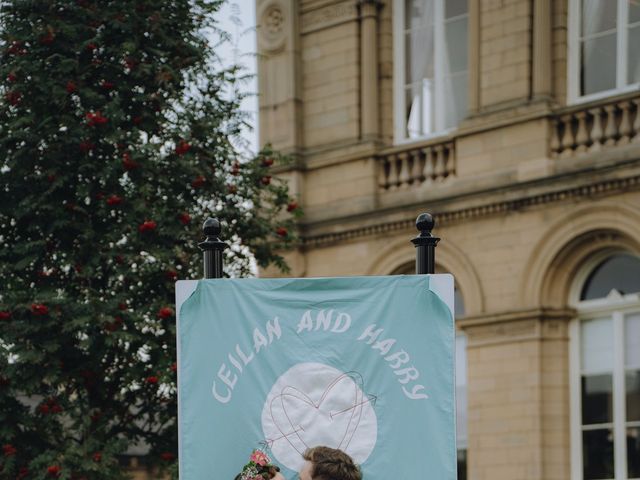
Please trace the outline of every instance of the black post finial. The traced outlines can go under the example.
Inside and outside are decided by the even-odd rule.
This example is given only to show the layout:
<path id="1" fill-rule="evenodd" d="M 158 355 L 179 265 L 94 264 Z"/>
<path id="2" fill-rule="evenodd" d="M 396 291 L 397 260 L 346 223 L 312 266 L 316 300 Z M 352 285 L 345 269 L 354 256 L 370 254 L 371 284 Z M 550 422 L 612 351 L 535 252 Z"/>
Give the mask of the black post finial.
<path id="1" fill-rule="evenodd" d="M 227 245 L 217 237 L 221 234 L 221 226 L 219 221 L 214 218 L 208 218 L 203 225 L 203 231 L 206 238 L 202 243 L 201 241 L 198 245 L 203 252 L 204 262 L 204 279 L 215 278 L 223 278 L 223 252 Z"/>
<path id="2" fill-rule="evenodd" d="M 420 233 L 418 236 L 411 240 L 416 248 L 416 274 L 433 274 L 435 271 L 435 248 L 441 238 L 432 236 L 431 232 L 435 226 L 435 222 L 431 214 L 427 213 L 421 213 L 416 220 L 416 227 Z"/>

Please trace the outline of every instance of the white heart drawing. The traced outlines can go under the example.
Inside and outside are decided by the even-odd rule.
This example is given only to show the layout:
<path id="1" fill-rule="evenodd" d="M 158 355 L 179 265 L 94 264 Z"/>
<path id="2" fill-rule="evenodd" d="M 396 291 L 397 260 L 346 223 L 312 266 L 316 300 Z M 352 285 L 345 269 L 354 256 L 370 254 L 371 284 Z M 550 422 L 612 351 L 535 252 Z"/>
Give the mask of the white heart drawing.
<path id="1" fill-rule="evenodd" d="M 367 459 L 375 445 L 377 437 L 377 422 L 370 398 L 365 395 L 362 376 L 355 372 L 345 373 L 327 365 L 316 363 L 301 363 L 291 368 L 276 381 L 268 396 L 263 409 L 262 421 L 265 440 L 278 461 L 293 470 L 297 470 L 303 462 L 301 455 L 306 448 L 321 445 L 342 449 L 348 453 L 359 463 Z"/>

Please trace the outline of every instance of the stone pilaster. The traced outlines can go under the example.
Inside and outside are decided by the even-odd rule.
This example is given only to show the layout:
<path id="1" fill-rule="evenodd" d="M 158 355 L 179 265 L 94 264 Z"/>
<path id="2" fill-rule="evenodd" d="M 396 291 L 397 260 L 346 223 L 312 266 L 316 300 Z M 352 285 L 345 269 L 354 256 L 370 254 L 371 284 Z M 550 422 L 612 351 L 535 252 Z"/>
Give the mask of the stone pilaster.
<path id="1" fill-rule="evenodd" d="M 469 477 L 478 480 L 561 480 L 569 477 L 569 429 L 568 324 L 573 315 L 571 310 L 557 310 L 536 309 L 490 314 L 463 319 L 458 323 L 468 337 L 468 433 L 469 463 Z"/>
<path id="2" fill-rule="evenodd" d="M 532 94 L 533 98 L 545 99 L 552 97 L 552 77 L 551 73 L 552 65 L 552 52 L 551 48 L 552 36 L 551 20 L 552 22 L 551 0 L 537 0 L 533 2 L 533 48 L 532 71 Z"/>
<path id="3" fill-rule="evenodd" d="M 287 153 L 297 153 L 301 145 L 301 97 L 299 35 L 298 30 L 299 14 L 296 0 L 257 0 L 258 44 L 258 61 L 260 128 L 260 144 L 270 143 L 277 149 Z"/>
<path id="4" fill-rule="evenodd" d="M 378 10 L 381 4 L 376 0 L 360 0 L 359 9 L 361 25 L 360 38 L 360 60 L 361 66 L 360 83 L 361 139 L 366 140 L 376 140 L 379 136 L 378 81 Z"/>

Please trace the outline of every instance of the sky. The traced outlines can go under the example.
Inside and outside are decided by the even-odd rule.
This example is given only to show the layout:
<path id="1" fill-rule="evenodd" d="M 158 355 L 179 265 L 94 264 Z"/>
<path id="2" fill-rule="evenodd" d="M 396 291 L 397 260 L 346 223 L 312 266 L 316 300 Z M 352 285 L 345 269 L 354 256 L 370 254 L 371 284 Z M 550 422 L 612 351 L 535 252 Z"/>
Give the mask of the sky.
<path id="1" fill-rule="evenodd" d="M 232 41 L 216 50 L 227 66 L 236 63 L 243 65 L 251 73 L 255 75 L 257 71 L 257 59 L 255 55 L 257 51 L 255 24 L 256 26 L 255 0 L 227 0 L 217 14 L 220 28 L 232 36 Z M 244 86 L 246 93 L 253 94 L 243 101 L 242 108 L 245 112 L 250 112 L 253 131 L 246 130 L 243 135 L 247 141 L 252 152 L 258 152 L 258 114 L 257 77 Z"/>

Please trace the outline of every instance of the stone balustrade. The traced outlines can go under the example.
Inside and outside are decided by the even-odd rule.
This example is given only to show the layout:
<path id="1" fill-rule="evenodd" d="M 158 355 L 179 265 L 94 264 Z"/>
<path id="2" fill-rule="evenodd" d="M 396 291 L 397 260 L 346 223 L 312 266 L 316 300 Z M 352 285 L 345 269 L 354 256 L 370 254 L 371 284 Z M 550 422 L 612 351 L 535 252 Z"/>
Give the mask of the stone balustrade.
<path id="1" fill-rule="evenodd" d="M 450 137 L 426 144 L 408 146 L 401 150 L 397 148 L 387 152 L 383 152 L 378 159 L 378 187 L 384 191 L 392 191 L 440 182 L 454 175 L 456 171 L 455 152 L 455 143 Z"/>
<path id="2" fill-rule="evenodd" d="M 610 147 L 623 145 L 634 142 L 640 143 L 640 97 L 617 100 L 607 103 L 591 104 L 576 106 L 559 111 L 552 121 L 552 127 L 550 143 L 550 153 L 553 158 L 566 158 L 589 152 L 597 152 Z"/>

